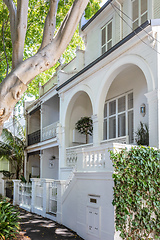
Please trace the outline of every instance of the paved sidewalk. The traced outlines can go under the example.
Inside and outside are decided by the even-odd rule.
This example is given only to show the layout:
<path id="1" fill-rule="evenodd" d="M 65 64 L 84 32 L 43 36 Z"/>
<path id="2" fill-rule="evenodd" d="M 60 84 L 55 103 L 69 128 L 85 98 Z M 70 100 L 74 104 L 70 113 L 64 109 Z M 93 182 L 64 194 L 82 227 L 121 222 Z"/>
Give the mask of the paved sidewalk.
<path id="1" fill-rule="evenodd" d="M 20 223 L 22 231 L 22 234 L 24 234 L 24 239 L 30 238 L 32 240 L 55 240 L 71 240 L 75 239 L 80 240 L 84 240 L 78 236 L 77 235 L 76 233 L 65 227 L 49 219 L 43 217 L 26 211 L 22 209 L 19 209 L 20 213 L 20 219 L 21 217 Z"/>

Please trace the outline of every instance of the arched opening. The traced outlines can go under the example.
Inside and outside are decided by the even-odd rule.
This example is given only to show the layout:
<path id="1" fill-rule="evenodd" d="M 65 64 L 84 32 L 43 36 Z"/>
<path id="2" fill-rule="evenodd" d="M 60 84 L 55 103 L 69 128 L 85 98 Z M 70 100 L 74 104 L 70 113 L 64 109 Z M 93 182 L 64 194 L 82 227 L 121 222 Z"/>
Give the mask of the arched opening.
<path id="1" fill-rule="evenodd" d="M 77 130 L 75 130 L 75 125 L 77 121 L 81 119 L 81 117 L 91 117 L 93 114 L 92 104 L 90 99 L 87 93 L 83 91 L 80 91 L 74 95 L 71 100 L 67 111 L 65 125 L 66 126 L 65 133 L 66 147 L 70 147 L 78 145 L 85 144 L 86 142 L 86 140 L 85 135 L 83 135 L 77 132 Z M 88 139 L 88 143 L 94 142 L 92 136 L 89 136 Z"/>
<path id="2" fill-rule="evenodd" d="M 145 95 L 148 92 L 146 79 L 141 69 L 135 65 L 131 64 L 128 64 L 122 68 L 122 69 L 112 81 L 106 95 L 104 106 L 103 121 L 103 140 L 117 139 L 121 137 L 126 137 L 129 143 L 136 143 L 136 133 L 140 125 L 140 122 L 148 124 L 148 112 L 147 99 Z M 141 111 L 142 105 L 145 106 L 145 113 Z"/>

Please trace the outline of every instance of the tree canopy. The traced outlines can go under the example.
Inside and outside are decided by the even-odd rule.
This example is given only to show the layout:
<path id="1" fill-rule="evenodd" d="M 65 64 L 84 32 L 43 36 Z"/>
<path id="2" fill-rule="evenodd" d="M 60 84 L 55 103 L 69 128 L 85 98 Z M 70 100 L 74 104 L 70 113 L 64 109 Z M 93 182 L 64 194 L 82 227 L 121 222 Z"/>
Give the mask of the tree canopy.
<path id="1" fill-rule="evenodd" d="M 46 17 L 49 10 L 50 2 L 49 0 L 30 0 L 28 6 L 28 25 L 26 33 L 23 60 L 24 60 L 32 56 L 37 52 L 40 47 L 42 40 L 43 34 L 43 30 Z M 0 36 L 2 40 L 0 43 L 0 83 L 12 69 L 12 46 L 10 26 L 9 11 L 5 3 L 1 0 L 0 3 L 0 12 L 2 13 L 2 17 L 0 19 L 0 23 L 1 29 Z M 42 85 L 50 79 L 59 63 L 57 62 L 54 66 L 47 71 L 36 76 L 32 82 L 28 85 L 27 94 L 30 95 L 30 94 L 35 95 L 36 99 L 38 96 L 38 85 L 41 81 Z M 70 61 L 71 59 L 75 57 L 75 49 L 77 45 L 83 48 L 83 42 L 79 35 L 79 31 L 78 26 L 73 37 L 70 42 L 70 43 L 63 54 L 63 59 L 64 57 L 66 63 Z M 60 0 L 58 6 L 56 18 L 56 29 L 55 33 L 56 33 L 73 2 L 73 0 Z M 90 0 L 87 7 L 85 12 L 85 16 L 88 20 L 99 8 L 100 0 Z M 17 6 L 18 2 L 14 1 Z"/>
<path id="2" fill-rule="evenodd" d="M 0 134 L 1 134 L 4 122 L 9 118 L 15 105 L 21 98 L 31 82 L 41 73 L 50 69 L 55 65 L 60 57 L 66 49 L 70 41 L 73 43 L 71 40 L 76 30 L 77 26 L 84 11 L 86 9 L 85 13 L 88 18 L 92 11 L 93 13 L 98 9 L 100 0 L 42 0 L 37 1 L 25 0 L 3 0 L 0 6 L 3 10 L 4 15 L 1 23 L 3 43 L 1 46 L 1 50 L 3 47 L 3 52 L 0 57 L 3 64 L 3 69 L 6 69 L 6 76 L 0 84 Z M 6 60 L 7 64 L 7 68 L 2 60 Z M 40 18 L 39 22 L 36 26 L 36 20 Z M 12 59 L 12 68 L 9 60 Z M 7 56 L 7 48 L 9 52 L 9 56 Z M 12 49 L 12 57 L 11 56 L 11 47 Z M 7 24 L 10 20 L 10 25 Z M 42 31 L 41 26 L 44 26 Z M 4 77 L 4 72 L 1 76 Z M 5 35 L 6 31 L 8 35 Z"/>

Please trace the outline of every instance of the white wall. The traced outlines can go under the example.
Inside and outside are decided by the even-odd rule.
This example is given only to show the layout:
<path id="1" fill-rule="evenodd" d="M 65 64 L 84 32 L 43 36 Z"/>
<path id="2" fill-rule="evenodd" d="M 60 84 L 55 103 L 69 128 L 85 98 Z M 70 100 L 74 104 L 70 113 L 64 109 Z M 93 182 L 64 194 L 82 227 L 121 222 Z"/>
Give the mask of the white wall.
<path id="1" fill-rule="evenodd" d="M 40 177 L 40 159 L 39 154 L 35 154 L 37 155 L 32 155 L 28 157 L 27 167 L 26 171 L 27 170 L 26 176 L 28 177 L 31 172 L 32 175 L 32 167 L 34 167 L 39 168 L 39 175 Z"/>
<path id="2" fill-rule="evenodd" d="M 59 158 L 58 147 L 54 147 L 52 148 L 48 148 L 44 150 L 43 149 L 43 153 L 41 157 L 41 177 L 43 178 L 54 179 L 58 179 L 58 172 Z M 52 156 L 55 156 L 56 157 L 54 161 L 53 159 L 53 162 L 50 162 L 50 160 Z M 53 166 L 50 165 L 50 163 L 53 163 Z"/>
<path id="3" fill-rule="evenodd" d="M 63 224 L 77 232 L 80 236 L 86 240 L 99 240 L 97 239 L 106 240 L 114 240 L 114 209 L 112 203 L 113 186 L 113 182 L 111 179 L 111 174 L 103 173 L 76 173 L 73 181 L 67 190 L 69 194 L 65 193 L 62 206 L 62 224 Z M 95 224 L 98 229 L 99 234 L 97 235 L 92 233 L 89 229 L 89 225 L 94 225 L 94 223 L 90 223 L 88 211 L 96 210 L 98 214 L 97 217 L 97 224 L 95 221 Z M 89 198 L 97 199 L 97 203 L 91 203 Z"/>
<path id="4" fill-rule="evenodd" d="M 45 127 L 53 123 L 58 121 L 59 119 L 59 99 L 58 95 L 56 95 L 50 99 L 43 104 L 42 107 L 43 111 L 42 109 L 42 127 Z"/>

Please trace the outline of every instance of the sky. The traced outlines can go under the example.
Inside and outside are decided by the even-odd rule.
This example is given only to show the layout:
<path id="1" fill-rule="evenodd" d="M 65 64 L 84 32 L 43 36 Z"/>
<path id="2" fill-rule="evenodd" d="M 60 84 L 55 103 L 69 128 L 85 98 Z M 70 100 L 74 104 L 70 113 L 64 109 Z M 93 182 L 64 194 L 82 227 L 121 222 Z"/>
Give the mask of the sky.
<path id="1" fill-rule="evenodd" d="M 105 4 L 107 1 L 108 0 L 102 0 L 102 3 L 100 4 L 101 6 Z"/>

